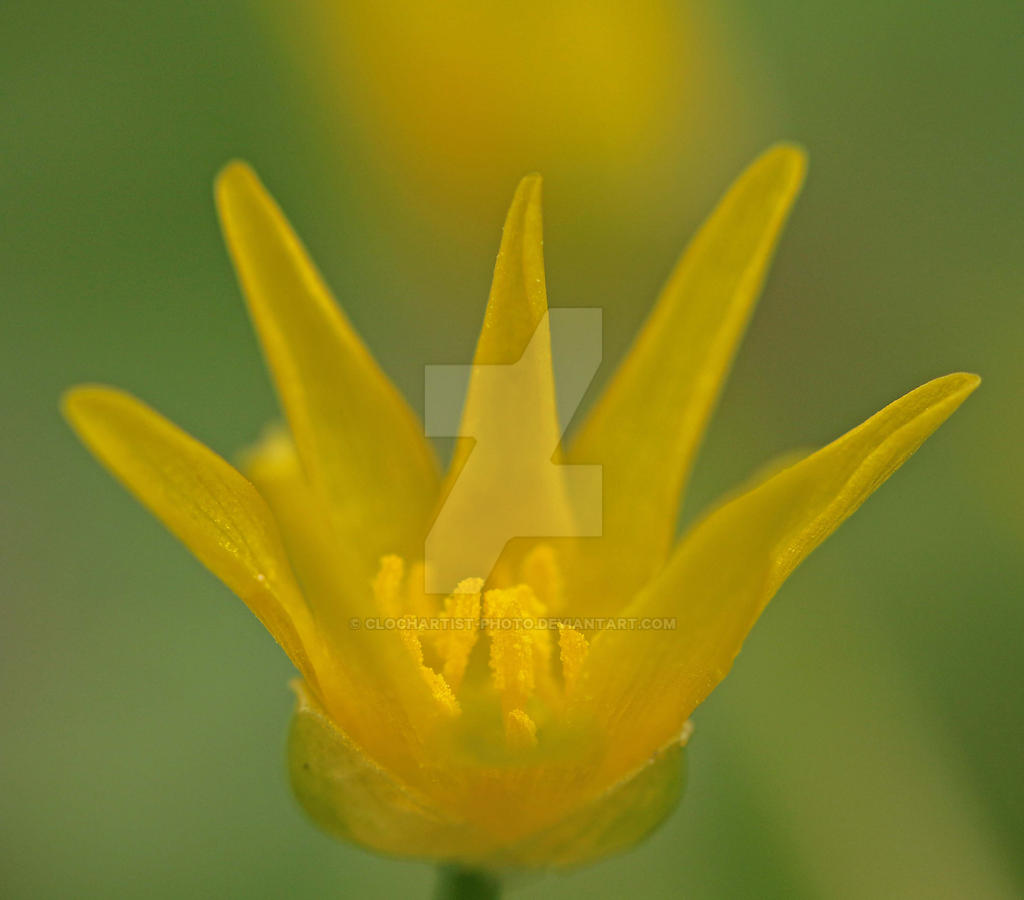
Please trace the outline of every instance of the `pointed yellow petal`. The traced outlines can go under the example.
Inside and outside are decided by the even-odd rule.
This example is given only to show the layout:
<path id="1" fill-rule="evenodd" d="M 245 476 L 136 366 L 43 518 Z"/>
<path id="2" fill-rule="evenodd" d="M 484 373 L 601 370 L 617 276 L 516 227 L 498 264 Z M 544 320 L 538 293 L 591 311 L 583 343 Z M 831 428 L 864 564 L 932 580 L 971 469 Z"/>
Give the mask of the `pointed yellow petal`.
<path id="1" fill-rule="evenodd" d="M 66 393 L 62 407 L 67 420 L 94 455 L 217 576 L 242 599 L 284 649 L 308 682 L 318 684 L 313 664 L 318 661 L 318 642 L 312 618 L 295 584 L 273 517 L 252 485 L 227 462 L 134 397 L 118 390 L 99 386 L 81 386 Z"/>
<path id="2" fill-rule="evenodd" d="M 542 183 L 539 175 L 524 177 L 518 186 L 506 218 L 483 324 L 473 360 L 474 366 L 510 366 L 519 360 L 548 310 L 543 256 Z M 550 335 L 542 335 L 533 371 L 524 374 L 523 392 L 530 388 L 535 390 L 537 424 L 532 429 L 546 434 L 554 429 L 556 418 L 555 397 L 550 352 Z M 463 415 L 462 434 L 489 430 L 488 421 L 503 413 L 498 403 L 506 399 L 493 397 L 493 382 L 475 373 L 471 379 Z M 449 472 L 448 485 L 462 467 L 473 446 L 472 439 L 459 441 Z M 503 431 L 508 427 L 505 416 L 496 428 Z"/>
<path id="3" fill-rule="evenodd" d="M 568 456 L 573 463 L 596 463 L 603 466 L 604 504 L 603 539 L 582 541 L 583 567 L 577 574 L 577 601 L 586 604 L 586 612 L 602 612 L 621 607 L 663 565 L 675 531 L 681 494 L 709 416 L 758 295 L 783 223 L 803 180 L 806 159 L 800 149 L 782 144 L 766 152 L 740 176 L 684 253 L 636 343 L 574 441 Z"/>
<path id="4" fill-rule="evenodd" d="M 522 353 L 548 308 L 543 256 L 542 181 L 539 174 L 523 177 L 518 186 L 504 224 L 502 239 L 495 267 L 489 299 L 474 359 L 475 365 L 507 365 L 515 362 Z"/>
<path id="5" fill-rule="evenodd" d="M 241 163 L 232 163 L 217 177 L 216 194 L 223 230 L 310 485 L 327 499 L 339 540 L 361 548 L 367 577 L 372 577 L 380 554 L 417 555 L 437 489 L 436 465 L 419 422 L 376 364 L 333 299 L 289 224 L 250 168 Z"/>
<path id="6" fill-rule="evenodd" d="M 456 450 L 444 488 L 439 511 L 426 545 L 427 569 L 435 590 L 450 592 L 460 579 L 488 576 L 508 538 L 562 536 L 573 533 L 562 468 L 552 463 L 560 439 L 553 377 L 542 246 L 541 180 L 531 175 L 520 182 L 507 217 L 482 330 L 477 346 Z"/>
<path id="7" fill-rule="evenodd" d="M 674 629 L 605 632 L 594 639 L 576 694 L 588 702 L 605 726 L 621 736 L 613 751 L 612 767 L 627 767 L 679 730 L 692 711 L 727 673 L 745 637 L 770 598 L 793 569 L 897 469 L 979 384 L 977 376 L 960 373 L 933 380 L 899 399 L 836 441 L 717 509 L 684 538 L 662 575 L 623 613 L 628 616 L 675 618 Z"/>
<path id="8" fill-rule="evenodd" d="M 359 577 L 361 567 L 349 547 L 334 538 L 322 499 L 309 488 L 290 437 L 281 429 L 274 429 L 244 455 L 243 470 L 266 500 L 281 531 L 285 549 L 295 569 L 305 598 L 323 635 L 349 683 L 336 686 L 336 692 L 356 699 L 356 705 L 373 707 L 375 692 L 390 698 L 377 704 L 403 699 L 410 710 L 428 703 L 419 685 L 422 654 L 415 632 L 390 630 L 368 632 L 364 627 L 353 628 L 352 621 L 374 620 L 381 615 L 398 616 L 415 611 L 399 601 L 397 593 L 404 565 L 399 557 L 390 554 L 379 561 L 380 569 L 372 582 Z M 360 727 L 349 720 L 349 727 L 356 730 Z M 410 648 L 414 647 L 417 655 L 410 657 Z"/>
<path id="9" fill-rule="evenodd" d="M 135 398 L 112 388 L 87 386 L 74 389 L 65 396 L 64 412 L 72 426 L 100 461 L 212 571 L 245 602 L 278 641 L 331 712 L 366 747 L 399 768 L 413 766 L 424 731 L 432 727 L 436 714 L 431 693 L 396 632 L 358 627 L 334 628 L 330 646 L 326 645 L 294 580 L 274 518 L 256 489 L 228 463 Z M 344 599 L 350 616 L 377 615 L 368 584 L 364 595 Z"/>

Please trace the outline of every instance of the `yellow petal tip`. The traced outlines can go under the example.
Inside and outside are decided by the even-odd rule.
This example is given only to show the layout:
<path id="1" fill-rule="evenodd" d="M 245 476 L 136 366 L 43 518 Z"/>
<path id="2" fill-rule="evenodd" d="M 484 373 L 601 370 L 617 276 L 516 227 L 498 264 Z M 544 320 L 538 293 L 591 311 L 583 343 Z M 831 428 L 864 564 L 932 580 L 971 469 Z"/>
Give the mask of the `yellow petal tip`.
<path id="1" fill-rule="evenodd" d="M 216 175 L 214 183 L 214 194 L 217 207 L 222 217 L 226 216 L 233 205 L 246 195 L 265 194 L 265 189 L 256 172 L 247 162 L 235 159 L 225 164 Z"/>
<path id="2" fill-rule="evenodd" d="M 805 178 L 808 165 L 808 156 L 806 150 L 799 144 L 792 142 L 779 142 L 767 148 L 755 164 L 756 168 L 769 167 L 779 170 L 781 181 L 789 183 L 793 189 L 800 188 Z"/>
<path id="3" fill-rule="evenodd" d="M 60 411 L 64 418 L 70 421 L 73 417 L 77 407 L 83 394 L 88 392 L 91 386 L 85 385 L 77 385 L 63 391 L 60 395 L 59 402 Z"/>
<path id="4" fill-rule="evenodd" d="M 532 226 L 540 230 L 540 223 L 543 179 L 539 173 L 530 173 L 521 178 L 518 184 L 510 207 L 505 226 L 507 231 L 510 227 L 515 231 Z"/>
<path id="5" fill-rule="evenodd" d="M 521 178 L 518 186 L 517 191 L 524 192 L 528 191 L 532 193 L 540 190 L 542 186 L 543 180 L 540 173 L 534 172 L 525 175 Z"/>
<path id="6" fill-rule="evenodd" d="M 84 421 L 98 411 L 97 407 L 105 401 L 122 399 L 129 396 L 122 390 L 101 384 L 85 383 L 68 389 L 61 394 L 60 401 L 60 409 L 63 416 L 76 432 L 81 433 Z"/>
<path id="7" fill-rule="evenodd" d="M 946 401 L 955 403 L 954 409 L 962 403 L 981 383 L 981 378 L 977 374 L 966 372 L 956 372 L 935 379 L 921 388 L 930 388 L 943 395 Z"/>
<path id="8" fill-rule="evenodd" d="M 974 373 L 960 372 L 949 377 L 957 377 L 962 381 L 964 389 L 969 393 L 974 391 L 982 382 L 982 378 L 978 375 Z"/>
<path id="9" fill-rule="evenodd" d="M 240 159 L 234 159 L 227 162 L 218 172 L 215 178 L 215 184 L 219 193 L 223 189 L 242 182 L 259 178 L 250 164 Z"/>

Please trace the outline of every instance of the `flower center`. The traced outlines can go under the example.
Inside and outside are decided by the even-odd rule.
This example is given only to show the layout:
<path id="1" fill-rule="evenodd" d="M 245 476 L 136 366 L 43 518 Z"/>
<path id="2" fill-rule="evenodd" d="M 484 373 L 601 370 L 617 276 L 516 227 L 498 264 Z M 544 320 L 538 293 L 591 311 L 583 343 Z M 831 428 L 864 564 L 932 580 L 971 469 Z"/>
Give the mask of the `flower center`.
<path id="1" fill-rule="evenodd" d="M 553 613 L 561 611 L 564 600 L 561 573 L 553 550 L 544 544 L 531 550 L 519 568 L 520 581 L 512 586 L 483 591 L 483 579 L 468 578 L 458 584 L 454 593 L 442 599 L 424 593 L 423 564 L 415 563 L 407 574 L 403 559 L 393 555 L 382 557 L 372 590 L 381 613 L 396 620 L 403 640 L 429 687 L 439 710 L 454 718 L 462 713 L 459 697 L 467 677 L 472 678 L 470 660 L 482 633 L 487 639 L 490 686 L 500 706 L 506 740 L 511 748 L 533 748 L 539 739 L 535 711 L 549 712 L 563 709 L 573 693 L 588 650 L 587 638 L 574 628 L 553 618 Z M 554 663 L 554 645 L 558 640 L 559 666 Z"/>

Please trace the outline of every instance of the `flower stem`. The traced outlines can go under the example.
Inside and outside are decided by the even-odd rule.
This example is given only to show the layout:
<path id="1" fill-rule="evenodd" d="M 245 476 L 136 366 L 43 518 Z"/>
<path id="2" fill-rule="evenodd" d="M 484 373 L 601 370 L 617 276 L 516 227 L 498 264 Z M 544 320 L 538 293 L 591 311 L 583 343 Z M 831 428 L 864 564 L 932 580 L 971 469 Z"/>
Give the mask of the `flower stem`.
<path id="1" fill-rule="evenodd" d="M 499 900 L 502 891 L 500 880 L 490 873 L 482 870 L 465 868 L 458 866 L 444 866 L 439 869 L 435 900 Z"/>

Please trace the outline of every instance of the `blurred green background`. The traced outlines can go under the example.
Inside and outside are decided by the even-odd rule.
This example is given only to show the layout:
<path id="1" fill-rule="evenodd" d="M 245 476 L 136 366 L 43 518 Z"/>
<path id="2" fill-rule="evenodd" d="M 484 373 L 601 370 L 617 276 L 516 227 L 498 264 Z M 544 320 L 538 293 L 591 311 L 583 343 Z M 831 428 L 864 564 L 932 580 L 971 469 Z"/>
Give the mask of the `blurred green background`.
<path id="1" fill-rule="evenodd" d="M 0 893 L 5 897 L 428 897 L 430 867 L 384 860 L 327 839 L 304 820 L 287 787 L 282 746 L 291 704 L 288 662 L 251 615 L 97 467 L 57 416 L 57 396 L 68 384 L 93 379 L 129 388 L 227 456 L 251 441 L 276 408 L 215 223 L 210 187 L 216 169 L 234 155 L 253 162 L 290 216 L 379 360 L 417 404 L 424 363 L 467 361 L 482 313 L 506 202 L 520 173 L 546 173 L 546 246 L 551 304 L 604 306 L 606 377 L 693 229 L 740 167 L 774 139 L 795 138 L 810 150 L 811 174 L 712 428 L 686 506 L 688 516 L 782 449 L 825 442 L 924 380 L 961 368 L 982 373 L 984 386 L 897 476 L 790 580 L 755 630 L 730 677 L 696 715 L 687 796 L 668 824 L 639 849 L 576 874 L 524 881 L 514 897 L 1004 897 L 1024 891 L 1024 726 L 1024 478 L 1022 194 L 1024 21 L 1019 1 L 722 4 L 712 18 L 672 4 L 566 5 L 561 17 L 498 5 L 470 20 L 471 4 L 446 4 L 435 33 L 402 2 L 385 27 L 358 17 L 361 7 L 242 2 L 32 3 L 6 2 L 0 41 L 0 198 L 5 226 L 0 251 L 4 379 L 3 625 L 0 629 Z M 556 25 L 567 36 L 526 97 L 516 100 L 516 67 L 502 64 L 480 80 L 474 33 L 527 46 Z M 394 72 L 397 40 L 432 49 L 418 64 Z M 451 97 L 451 86 L 478 81 L 480 94 L 523 109 Z M 434 135 L 432 103 L 452 116 Z M 536 122 L 537 96 L 554 98 Z"/>

